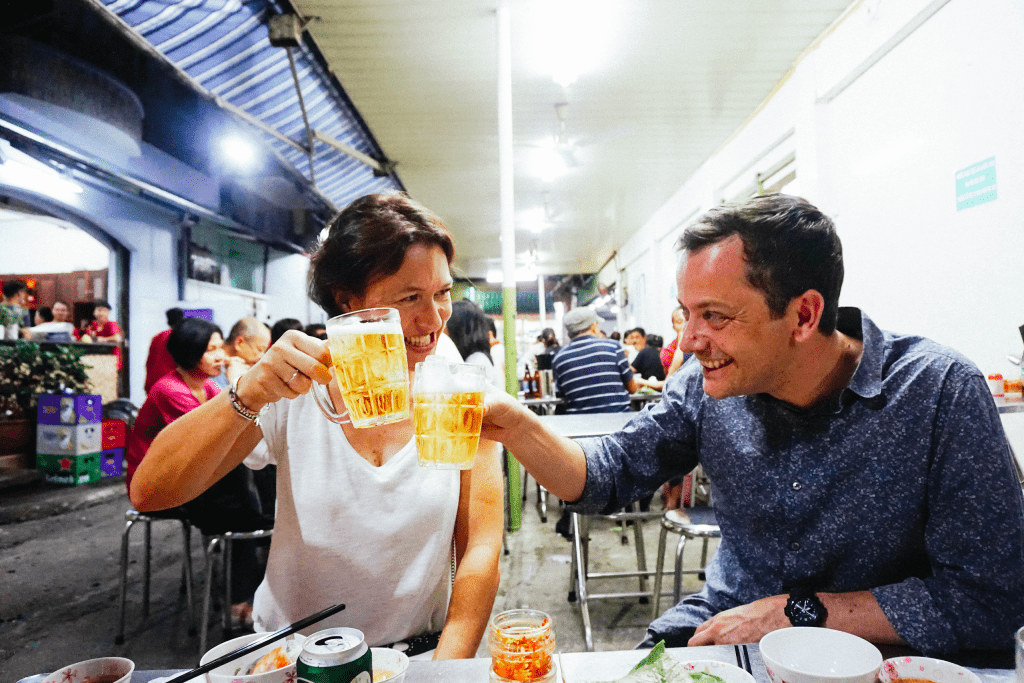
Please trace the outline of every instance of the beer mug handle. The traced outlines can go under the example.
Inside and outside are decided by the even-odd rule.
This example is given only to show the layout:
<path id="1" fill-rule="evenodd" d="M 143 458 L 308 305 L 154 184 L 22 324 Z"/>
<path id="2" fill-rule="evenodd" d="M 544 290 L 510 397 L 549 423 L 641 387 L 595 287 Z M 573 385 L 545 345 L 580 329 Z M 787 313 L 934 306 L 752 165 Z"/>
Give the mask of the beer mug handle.
<path id="1" fill-rule="evenodd" d="M 344 414 L 337 413 L 334 409 L 332 400 L 326 386 L 314 381 L 311 388 L 311 392 L 320 410 L 328 420 L 337 424 L 351 423 L 347 410 Z"/>

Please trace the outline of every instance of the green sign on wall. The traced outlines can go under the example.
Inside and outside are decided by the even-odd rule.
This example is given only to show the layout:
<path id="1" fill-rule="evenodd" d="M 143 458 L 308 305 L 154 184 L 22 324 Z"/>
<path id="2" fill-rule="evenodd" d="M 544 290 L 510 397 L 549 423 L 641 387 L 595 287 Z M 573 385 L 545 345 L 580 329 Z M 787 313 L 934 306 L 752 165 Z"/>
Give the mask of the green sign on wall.
<path id="1" fill-rule="evenodd" d="M 956 189 L 956 207 L 958 211 L 997 199 L 995 156 L 958 171 L 955 175 Z"/>

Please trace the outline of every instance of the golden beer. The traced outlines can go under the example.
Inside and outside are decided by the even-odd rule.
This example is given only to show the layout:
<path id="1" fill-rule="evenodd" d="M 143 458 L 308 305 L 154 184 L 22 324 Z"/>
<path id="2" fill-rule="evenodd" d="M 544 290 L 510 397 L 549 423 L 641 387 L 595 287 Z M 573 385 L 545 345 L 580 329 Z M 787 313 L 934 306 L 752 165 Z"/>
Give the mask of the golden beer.
<path id="1" fill-rule="evenodd" d="M 420 466 L 444 469 L 468 469 L 472 467 L 478 445 L 484 410 L 484 391 L 455 393 L 415 393 L 414 416 L 415 437 Z"/>
<path id="2" fill-rule="evenodd" d="M 429 356 L 425 362 L 417 363 L 414 381 L 414 429 L 419 462 L 420 466 L 441 469 L 471 469 L 475 457 L 483 418 L 486 383 L 486 374 L 480 366 L 450 363 L 437 356 Z"/>
<path id="3" fill-rule="evenodd" d="M 408 363 L 399 314 L 395 309 L 368 309 L 332 318 L 327 324 L 328 344 L 339 390 L 348 412 L 348 416 L 335 414 L 329 395 L 319 384 L 312 387 L 313 394 L 326 417 L 335 422 L 349 421 L 359 429 L 409 419 L 409 386 Z"/>

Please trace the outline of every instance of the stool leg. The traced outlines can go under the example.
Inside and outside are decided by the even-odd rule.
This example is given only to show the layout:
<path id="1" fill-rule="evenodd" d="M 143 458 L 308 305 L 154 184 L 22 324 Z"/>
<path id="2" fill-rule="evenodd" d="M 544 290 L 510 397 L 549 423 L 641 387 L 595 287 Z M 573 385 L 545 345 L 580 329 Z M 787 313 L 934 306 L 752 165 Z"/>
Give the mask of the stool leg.
<path id="1" fill-rule="evenodd" d="M 189 523 L 185 520 L 181 520 L 184 545 L 184 562 L 183 566 L 186 597 L 187 610 L 189 622 L 189 635 L 196 635 L 196 625 L 194 608 L 193 587 L 193 578 L 191 556 L 191 528 Z"/>
<path id="2" fill-rule="evenodd" d="M 678 604 L 681 598 L 682 568 L 683 553 L 685 545 L 687 539 L 685 534 L 681 534 L 680 539 L 677 545 L 675 567 L 675 584 L 673 594 L 674 604 Z"/>
<path id="3" fill-rule="evenodd" d="M 638 519 L 633 521 L 634 539 L 637 561 L 637 565 L 640 572 L 647 572 L 646 554 L 641 521 Z M 646 582 L 647 578 L 643 573 L 639 577 L 639 592 L 646 592 Z M 649 599 L 645 596 L 639 597 L 639 604 L 646 604 Z"/>
<path id="4" fill-rule="evenodd" d="M 583 517 L 575 513 L 572 515 L 573 525 L 573 538 L 577 588 L 581 612 L 581 618 L 584 630 L 585 649 L 589 652 L 593 652 L 593 640 L 589 612 L 587 588 L 586 582 L 588 570 L 587 557 L 587 545 L 586 541 L 588 530 Z"/>
<path id="5" fill-rule="evenodd" d="M 127 520 L 122 534 L 120 566 L 121 573 L 120 580 L 120 597 L 119 624 L 117 633 L 115 637 L 115 643 L 119 645 L 124 643 L 124 637 L 126 614 L 127 575 L 128 565 L 129 534 L 134 521 L 132 520 Z"/>
<path id="6" fill-rule="evenodd" d="M 528 484 L 528 479 L 529 475 L 527 471 L 523 467 L 522 472 L 522 501 L 526 502 L 527 498 Z"/>
<path id="7" fill-rule="evenodd" d="M 231 613 L 232 601 L 231 588 L 232 556 L 232 548 L 233 544 L 232 540 L 229 536 L 225 542 L 223 554 L 224 560 L 222 564 L 223 568 L 223 578 L 225 589 L 224 596 L 224 602 L 222 610 L 222 624 L 224 636 L 228 637 L 232 634 Z"/>
<path id="8" fill-rule="evenodd" d="M 202 616 L 200 626 L 200 657 L 207 652 L 207 646 L 209 617 L 213 587 L 213 556 L 221 540 L 215 537 L 210 539 L 208 544 L 205 549 L 206 570 L 205 587 Z"/>
<path id="9" fill-rule="evenodd" d="M 577 563 L 578 559 L 577 554 L 577 531 L 575 521 L 575 514 L 570 515 L 570 534 L 572 545 L 569 590 L 567 598 L 568 603 L 577 601 Z"/>
<path id="10" fill-rule="evenodd" d="M 151 523 L 147 518 L 144 522 L 144 574 L 143 597 L 143 616 L 148 618 L 150 603 L 150 589 L 151 567 Z"/>
<path id="11" fill-rule="evenodd" d="M 663 577 L 663 564 L 666 547 L 667 530 L 663 525 L 659 535 L 658 550 L 655 571 L 655 580 L 653 592 L 653 597 L 652 620 L 659 616 L 659 609 Z"/>

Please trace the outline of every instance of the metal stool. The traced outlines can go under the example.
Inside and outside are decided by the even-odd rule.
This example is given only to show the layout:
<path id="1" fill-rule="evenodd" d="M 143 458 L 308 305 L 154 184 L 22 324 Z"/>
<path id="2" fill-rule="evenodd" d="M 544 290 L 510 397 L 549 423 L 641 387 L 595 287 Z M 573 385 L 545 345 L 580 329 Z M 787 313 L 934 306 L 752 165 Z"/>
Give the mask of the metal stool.
<path id="1" fill-rule="evenodd" d="M 589 601 L 594 600 L 637 598 L 640 603 L 645 603 L 652 594 L 646 587 L 646 579 L 655 573 L 647 569 L 645 549 L 641 524 L 642 520 L 656 518 L 658 513 L 646 512 L 622 511 L 608 515 L 594 515 L 593 517 L 620 522 L 624 531 L 628 522 L 633 522 L 633 528 L 637 561 L 637 571 L 593 572 L 589 571 L 589 529 L 590 517 L 576 513 L 572 513 L 572 538 L 573 550 L 570 571 L 570 587 L 568 595 L 568 602 L 579 601 L 584 634 L 586 652 L 593 652 L 593 640 L 589 609 Z M 638 577 L 639 590 L 635 592 L 607 593 L 589 593 L 588 582 L 595 579 L 613 579 Z"/>
<path id="2" fill-rule="evenodd" d="M 190 635 L 195 635 L 195 619 L 193 607 L 190 523 L 183 517 L 163 516 L 150 516 L 130 508 L 125 514 L 126 524 L 122 533 L 120 571 L 120 614 L 118 630 L 115 639 L 115 644 L 123 644 L 126 618 L 127 575 L 128 563 L 129 537 L 133 524 L 144 523 L 143 602 L 143 616 L 147 617 L 149 613 L 150 592 L 151 522 L 173 521 L 181 523 L 184 543 L 184 552 L 182 580 L 186 593 Z"/>
<path id="3" fill-rule="evenodd" d="M 222 610 L 222 626 L 224 637 L 229 637 L 231 630 L 231 554 L 232 542 L 238 540 L 254 540 L 272 537 L 273 528 L 244 532 L 227 532 L 205 535 L 206 573 L 202 618 L 200 630 L 200 656 L 206 653 L 210 612 L 213 589 L 213 557 L 219 548 L 221 557 L 221 572 L 225 588 Z"/>
<path id="4" fill-rule="evenodd" d="M 682 574 L 687 573 L 702 573 L 706 564 L 708 544 L 711 538 L 720 538 L 721 534 L 713 508 L 685 508 L 666 511 L 662 517 L 653 593 L 652 618 L 658 618 L 662 583 L 666 538 L 668 532 L 679 533 L 680 537 L 676 550 L 675 567 L 675 580 L 673 592 L 674 604 L 679 602 L 681 595 Z M 700 569 L 682 570 L 683 551 L 686 541 L 695 538 L 703 539 L 702 555 Z"/>

